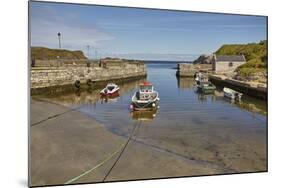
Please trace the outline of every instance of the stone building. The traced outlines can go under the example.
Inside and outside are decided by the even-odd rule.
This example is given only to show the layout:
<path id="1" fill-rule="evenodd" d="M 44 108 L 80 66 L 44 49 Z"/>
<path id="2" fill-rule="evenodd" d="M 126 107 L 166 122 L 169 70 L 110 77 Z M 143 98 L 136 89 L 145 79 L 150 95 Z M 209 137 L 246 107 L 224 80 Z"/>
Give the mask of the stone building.
<path id="1" fill-rule="evenodd" d="M 215 55 L 214 53 L 212 66 L 215 73 L 221 74 L 226 73 L 226 74 L 231 73 L 233 73 L 237 67 L 245 63 L 246 63 L 246 59 L 245 59 L 244 55 Z"/>

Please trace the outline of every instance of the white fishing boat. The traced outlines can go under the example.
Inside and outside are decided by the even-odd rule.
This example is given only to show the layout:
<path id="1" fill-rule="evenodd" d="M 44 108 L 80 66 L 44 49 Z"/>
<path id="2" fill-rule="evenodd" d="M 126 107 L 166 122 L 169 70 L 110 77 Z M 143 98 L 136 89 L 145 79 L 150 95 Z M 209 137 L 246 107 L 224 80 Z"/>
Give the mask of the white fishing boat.
<path id="1" fill-rule="evenodd" d="M 228 98 L 232 100 L 236 100 L 240 101 L 243 94 L 241 93 L 226 87 L 223 88 L 224 95 L 227 99 Z"/>
<path id="2" fill-rule="evenodd" d="M 195 72 L 194 78 L 197 85 L 200 85 L 201 82 L 208 82 L 209 81 L 208 77 L 201 73 L 202 72 L 197 72 L 196 74 Z"/>
<path id="3" fill-rule="evenodd" d="M 154 90 L 154 88 L 150 82 L 145 82 L 141 84 L 140 85 L 139 90 L 133 94 L 132 101 L 130 108 L 132 109 L 130 110 L 152 110 L 156 108 L 158 108 L 158 101 L 160 100 L 158 96 L 158 92 Z"/>
<path id="4" fill-rule="evenodd" d="M 100 91 L 100 94 L 103 96 L 114 96 L 119 95 L 118 90 L 119 92 L 119 88 L 118 85 L 117 85 L 113 83 L 108 83 L 110 84 L 107 84 L 105 88 Z"/>

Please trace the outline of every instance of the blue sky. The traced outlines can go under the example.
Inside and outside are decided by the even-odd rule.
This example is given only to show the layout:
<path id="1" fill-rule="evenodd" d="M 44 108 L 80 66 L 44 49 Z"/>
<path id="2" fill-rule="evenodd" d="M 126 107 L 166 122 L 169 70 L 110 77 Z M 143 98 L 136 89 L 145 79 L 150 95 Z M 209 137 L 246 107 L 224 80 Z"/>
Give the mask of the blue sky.
<path id="1" fill-rule="evenodd" d="M 215 52 L 222 44 L 232 44 L 256 42 L 266 39 L 266 17 L 202 13 L 175 11 L 108 7 L 52 3 L 31 2 L 31 46 L 42 46 L 52 48 L 58 48 L 58 40 L 57 33 L 62 32 L 62 48 L 73 50 L 82 50 L 88 56 L 87 45 L 90 45 L 90 58 L 100 57 L 104 57 L 108 56 L 126 58 L 152 60 L 182 60 L 186 61 L 195 59 L 201 54 L 209 54 Z"/>

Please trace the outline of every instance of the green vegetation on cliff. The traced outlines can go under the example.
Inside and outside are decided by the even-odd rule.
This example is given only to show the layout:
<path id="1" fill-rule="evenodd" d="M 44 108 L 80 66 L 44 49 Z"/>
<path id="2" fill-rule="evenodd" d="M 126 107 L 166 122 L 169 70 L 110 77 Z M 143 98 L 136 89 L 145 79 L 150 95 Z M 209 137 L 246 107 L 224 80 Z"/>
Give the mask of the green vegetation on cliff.
<path id="1" fill-rule="evenodd" d="M 48 60 L 60 58 L 61 59 L 87 59 L 83 53 L 82 51 L 73 51 L 62 49 L 53 49 L 42 47 L 31 47 L 31 58 L 33 59 L 44 60 Z"/>
<path id="2" fill-rule="evenodd" d="M 244 64 L 237 68 L 237 73 L 242 76 L 247 77 L 251 76 L 252 74 L 259 73 L 263 73 L 267 71 L 267 42 L 268 41 L 264 40 L 258 43 L 240 44 L 224 45 L 215 52 L 218 55 L 238 55 L 242 54 L 245 56 L 247 63 Z"/>

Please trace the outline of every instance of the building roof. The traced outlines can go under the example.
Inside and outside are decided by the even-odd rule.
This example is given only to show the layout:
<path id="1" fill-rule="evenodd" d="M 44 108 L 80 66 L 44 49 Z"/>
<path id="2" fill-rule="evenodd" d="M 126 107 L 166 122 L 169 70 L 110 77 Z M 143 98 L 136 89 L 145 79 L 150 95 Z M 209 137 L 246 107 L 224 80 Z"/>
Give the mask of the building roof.
<path id="1" fill-rule="evenodd" d="M 242 55 L 215 55 L 216 62 L 217 61 L 225 61 L 238 62 L 242 62 L 246 61 L 244 56 Z"/>

